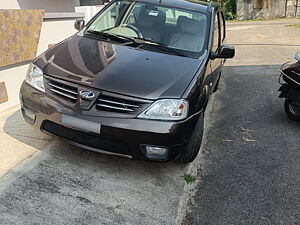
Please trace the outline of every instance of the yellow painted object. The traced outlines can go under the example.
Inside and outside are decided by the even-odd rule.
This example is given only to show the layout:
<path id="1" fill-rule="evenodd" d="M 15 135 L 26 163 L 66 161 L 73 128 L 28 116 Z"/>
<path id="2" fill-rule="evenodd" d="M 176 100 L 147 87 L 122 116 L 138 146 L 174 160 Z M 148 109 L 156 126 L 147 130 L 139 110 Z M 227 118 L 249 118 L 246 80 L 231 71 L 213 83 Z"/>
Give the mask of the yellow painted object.
<path id="1" fill-rule="evenodd" d="M 44 14 L 44 10 L 8 10 L 0 10 L 0 67 L 22 62 L 30 60 L 36 57 L 36 55 Z"/>

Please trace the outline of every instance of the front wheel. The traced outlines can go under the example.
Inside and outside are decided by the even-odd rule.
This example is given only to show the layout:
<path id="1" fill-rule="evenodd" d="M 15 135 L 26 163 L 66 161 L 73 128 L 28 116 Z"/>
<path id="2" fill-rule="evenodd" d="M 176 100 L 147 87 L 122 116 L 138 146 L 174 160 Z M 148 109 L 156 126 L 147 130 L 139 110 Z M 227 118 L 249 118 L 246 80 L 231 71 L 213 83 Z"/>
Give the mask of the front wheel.
<path id="1" fill-rule="evenodd" d="M 294 104 L 288 99 L 286 99 L 285 102 L 284 106 L 286 114 L 287 114 L 290 119 L 295 121 L 300 122 L 300 107 L 299 107 Z"/>
<path id="2" fill-rule="evenodd" d="M 201 145 L 203 136 L 204 124 L 204 113 L 201 113 L 195 128 L 187 144 L 187 146 L 185 150 L 176 160 L 176 162 L 182 163 L 186 164 L 191 162 L 195 159 L 199 152 Z"/>

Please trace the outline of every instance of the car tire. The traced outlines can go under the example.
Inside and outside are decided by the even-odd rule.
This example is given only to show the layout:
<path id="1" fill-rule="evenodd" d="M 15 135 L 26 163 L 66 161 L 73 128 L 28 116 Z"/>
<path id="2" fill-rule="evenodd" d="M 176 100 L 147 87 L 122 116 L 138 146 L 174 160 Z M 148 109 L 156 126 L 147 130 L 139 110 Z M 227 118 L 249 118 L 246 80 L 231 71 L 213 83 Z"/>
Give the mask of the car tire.
<path id="1" fill-rule="evenodd" d="M 293 103 L 292 105 L 292 102 L 288 99 L 286 99 L 285 102 L 284 106 L 285 110 L 286 113 L 291 120 L 295 121 L 300 122 L 300 108 L 296 106 L 295 107 Z"/>
<path id="2" fill-rule="evenodd" d="M 203 137 L 204 125 L 204 113 L 201 113 L 201 114 L 198 120 L 195 128 L 189 140 L 188 141 L 185 151 L 176 159 L 176 162 L 185 164 L 188 163 L 192 162 L 195 159 L 199 152 L 201 145 Z"/>

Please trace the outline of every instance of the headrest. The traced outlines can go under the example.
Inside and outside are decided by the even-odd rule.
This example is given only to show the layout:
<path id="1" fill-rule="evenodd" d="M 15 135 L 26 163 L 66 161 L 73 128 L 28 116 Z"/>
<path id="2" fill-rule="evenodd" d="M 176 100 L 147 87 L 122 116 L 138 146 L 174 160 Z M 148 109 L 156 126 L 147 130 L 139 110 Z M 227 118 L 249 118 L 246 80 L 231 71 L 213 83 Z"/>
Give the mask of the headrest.
<path id="1" fill-rule="evenodd" d="M 199 20 L 192 19 L 186 18 L 188 19 L 184 19 L 181 24 L 181 28 L 182 32 L 191 34 L 195 34 L 200 33 L 198 32 L 202 29 L 201 25 L 201 22 L 197 21 Z"/>
<path id="2" fill-rule="evenodd" d="M 180 16 L 177 18 L 177 22 L 176 26 L 181 29 L 182 22 L 187 19 L 189 18 L 185 16 Z"/>
<path id="3" fill-rule="evenodd" d="M 166 13 L 163 11 L 158 11 L 158 14 L 157 14 L 155 22 L 161 24 L 165 24 L 166 18 Z"/>
<path id="4" fill-rule="evenodd" d="M 137 21 L 140 26 L 144 28 L 151 28 L 153 25 L 155 17 L 152 16 L 147 14 L 146 11 L 142 11 L 139 16 L 138 21 Z"/>

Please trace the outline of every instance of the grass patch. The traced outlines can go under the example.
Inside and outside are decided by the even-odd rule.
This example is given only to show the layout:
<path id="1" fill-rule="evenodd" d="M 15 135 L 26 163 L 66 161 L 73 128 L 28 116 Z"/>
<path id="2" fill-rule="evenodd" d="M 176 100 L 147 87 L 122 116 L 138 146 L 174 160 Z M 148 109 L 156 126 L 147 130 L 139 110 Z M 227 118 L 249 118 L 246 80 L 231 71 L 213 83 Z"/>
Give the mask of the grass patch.
<path id="1" fill-rule="evenodd" d="M 244 22 L 255 22 L 260 20 L 254 20 L 256 19 L 250 20 L 251 19 L 247 20 L 241 20 L 236 19 L 232 20 L 227 20 L 226 23 L 231 23 Z"/>
<path id="2" fill-rule="evenodd" d="M 283 20 L 288 20 L 289 18 L 276 17 L 273 17 L 269 18 L 262 18 L 252 19 L 240 20 L 236 19 L 232 20 L 228 20 L 225 22 L 229 23 L 244 22 L 259 22 L 268 21 Z M 300 19 L 298 18 L 292 18 L 295 19 Z"/>
<path id="3" fill-rule="evenodd" d="M 288 27 L 300 28 L 300 24 L 292 24 L 287 26 L 290 26 Z"/>
<path id="4" fill-rule="evenodd" d="M 183 177 L 185 181 L 189 184 L 190 183 L 194 183 L 196 181 L 196 177 L 190 174 L 185 174 L 181 177 Z"/>

